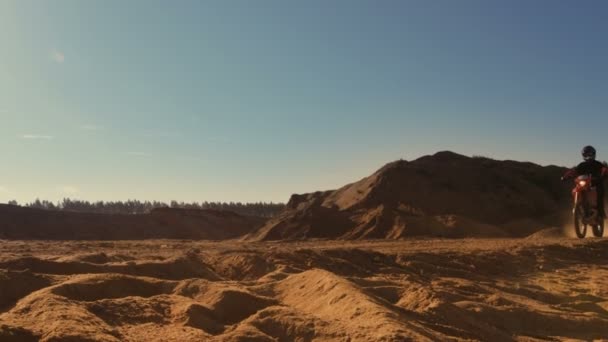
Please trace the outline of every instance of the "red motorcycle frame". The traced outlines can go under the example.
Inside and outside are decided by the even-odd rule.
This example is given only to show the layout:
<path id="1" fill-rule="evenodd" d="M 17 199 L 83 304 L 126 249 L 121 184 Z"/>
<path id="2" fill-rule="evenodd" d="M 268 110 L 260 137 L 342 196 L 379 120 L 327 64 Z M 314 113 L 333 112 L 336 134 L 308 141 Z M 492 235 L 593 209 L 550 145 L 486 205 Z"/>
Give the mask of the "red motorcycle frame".
<path id="1" fill-rule="evenodd" d="M 577 175 L 574 169 L 567 172 L 562 179 L 574 178 L 575 186 L 572 191 L 573 201 L 573 210 L 574 226 L 575 232 L 578 238 L 583 238 L 586 236 L 587 226 L 591 226 L 594 236 L 599 237 L 603 237 L 604 227 L 604 218 L 599 215 L 597 187 L 596 189 L 595 179 L 590 175 Z M 608 176 L 608 168 L 604 167 L 601 172 L 600 182 Z"/>

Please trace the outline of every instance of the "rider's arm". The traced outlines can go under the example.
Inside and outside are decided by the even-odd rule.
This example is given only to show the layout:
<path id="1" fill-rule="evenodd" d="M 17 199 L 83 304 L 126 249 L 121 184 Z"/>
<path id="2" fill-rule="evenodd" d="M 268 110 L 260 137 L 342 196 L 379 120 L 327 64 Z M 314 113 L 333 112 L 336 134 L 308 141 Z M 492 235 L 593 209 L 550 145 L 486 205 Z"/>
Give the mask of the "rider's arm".
<path id="1" fill-rule="evenodd" d="M 577 169 L 575 168 L 573 168 L 569 170 L 562 176 L 561 180 L 567 180 L 573 178 L 577 175 Z"/>

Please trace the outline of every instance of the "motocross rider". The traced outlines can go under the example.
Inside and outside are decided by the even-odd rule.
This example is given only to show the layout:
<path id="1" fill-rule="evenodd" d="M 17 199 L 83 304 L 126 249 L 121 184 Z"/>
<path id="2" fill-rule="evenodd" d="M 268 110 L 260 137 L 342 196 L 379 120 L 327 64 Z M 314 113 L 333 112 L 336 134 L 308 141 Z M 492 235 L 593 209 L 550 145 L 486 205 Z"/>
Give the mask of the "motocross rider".
<path id="1" fill-rule="evenodd" d="M 564 180 L 576 177 L 582 175 L 591 175 L 592 179 L 592 183 L 596 188 L 598 199 L 598 213 L 602 218 L 606 218 L 604 206 L 604 186 L 603 181 L 606 176 L 608 176 L 608 167 L 604 164 L 596 160 L 596 151 L 594 147 L 590 146 L 585 146 L 581 152 L 584 160 L 577 166 L 567 172 L 561 179 Z"/>

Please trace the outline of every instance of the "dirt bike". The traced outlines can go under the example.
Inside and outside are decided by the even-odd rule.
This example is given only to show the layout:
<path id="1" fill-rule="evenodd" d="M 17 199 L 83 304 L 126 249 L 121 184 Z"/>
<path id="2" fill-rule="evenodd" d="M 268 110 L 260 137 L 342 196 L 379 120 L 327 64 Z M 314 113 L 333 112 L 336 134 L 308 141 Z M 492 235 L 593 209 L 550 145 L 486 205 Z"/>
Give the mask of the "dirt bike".
<path id="1" fill-rule="evenodd" d="M 575 232 L 578 238 L 585 238 L 587 230 L 587 226 L 591 226 L 594 237 L 602 237 L 604 230 L 604 219 L 599 213 L 597 199 L 597 191 L 591 176 L 587 175 L 582 175 L 575 178 L 575 186 L 572 192 L 574 203 L 573 212 Z"/>

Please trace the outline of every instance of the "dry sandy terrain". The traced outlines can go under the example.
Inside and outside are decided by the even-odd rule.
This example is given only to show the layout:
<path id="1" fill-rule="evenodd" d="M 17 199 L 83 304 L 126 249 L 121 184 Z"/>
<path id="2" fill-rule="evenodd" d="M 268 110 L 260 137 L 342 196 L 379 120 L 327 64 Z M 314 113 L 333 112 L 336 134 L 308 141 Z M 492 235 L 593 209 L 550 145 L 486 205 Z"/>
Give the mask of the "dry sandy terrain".
<path id="1" fill-rule="evenodd" d="M 608 337 L 608 241 L 597 239 L 545 238 L 524 239 L 476 239 L 454 240 L 261 242 L 202 242 L 167 240 L 98 242 L 0 241 L 0 341 L 188 341 L 216 340 L 239 341 L 325 341 L 480 340 L 487 341 L 594 340 Z"/>

